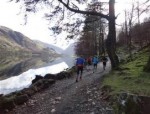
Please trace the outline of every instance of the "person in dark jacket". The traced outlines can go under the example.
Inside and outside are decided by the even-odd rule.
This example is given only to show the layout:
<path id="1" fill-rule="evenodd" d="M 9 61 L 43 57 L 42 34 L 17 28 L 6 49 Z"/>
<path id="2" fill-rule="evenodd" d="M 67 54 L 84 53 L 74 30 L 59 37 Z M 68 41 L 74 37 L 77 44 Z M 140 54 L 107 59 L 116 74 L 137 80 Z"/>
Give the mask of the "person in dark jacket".
<path id="1" fill-rule="evenodd" d="M 106 64 L 108 60 L 106 57 L 107 56 L 102 57 L 103 67 L 104 71 L 106 67 Z"/>

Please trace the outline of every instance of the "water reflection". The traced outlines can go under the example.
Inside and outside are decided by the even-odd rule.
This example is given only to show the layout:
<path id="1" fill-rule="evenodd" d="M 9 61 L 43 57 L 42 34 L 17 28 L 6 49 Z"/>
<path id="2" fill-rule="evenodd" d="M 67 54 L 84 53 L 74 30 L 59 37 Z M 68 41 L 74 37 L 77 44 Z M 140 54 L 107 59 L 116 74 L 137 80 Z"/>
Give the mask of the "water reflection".
<path id="1" fill-rule="evenodd" d="M 13 92 L 17 90 L 20 90 L 29 86 L 30 84 L 31 86 L 31 82 L 35 77 L 35 75 L 40 75 L 44 76 L 45 74 L 50 73 L 55 74 L 62 71 L 67 68 L 72 67 L 74 63 L 74 58 L 70 57 L 65 57 L 61 58 L 58 58 L 55 60 L 47 63 L 43 62 L 43 65 L 41 61 L 39 65 L 39 61 L 35 62 L 35 61 L 32 63 L 37 63 L 35 64 L 30 63 L 30 65 L 23 65 L 25 68 L 24 70 L 28 68 L 25 66 L 30 66 L 30 69 L 29 69 L 22 73 L 21 72 L 22 71 L 20 67 L 19 68 L 19 70 L 16 70 L 14 74 L 18 74 L 17 73 L 16 71 L 20 71 L 18 72 L 21 73 L 20 75 L 11 77 L 7 79 L 3 80 L 0 81 L 0 94 L 7 94 Z M 27 60 L 26 60 L 24 61 L 23 61 L 19 63 L 16 64 L 27 64 Z M 10 72 L 11 70 L 14 71 L 13 69 L 15 69 L 15 68 L 11 68 Z M 14 67 L 16 67 L 16 66 L 15 64 Z M 19 65 L 17 65 L 17 66 L 21 66 Z M 23 67 L 21 68 L 23 69 Z M 38 66 L 37 64 L 38 63 Z M 32 67 L 32 70 L 31 68 Z"/>
<path id="2" fill-rule="evenodd" d="M 21 73 L 26 71 L 32 68 L 38 68 L 44 66 L 48 63 L 52 61 L 53 60 L 45 60 L 37 57 L 35 58 L 22 58 L 14 57 L 12 58 L 8 57 L 6 58 L 1 58 L 0 61 L 0 79 L 8 78 L 12 76 L 20 75 Z"/>

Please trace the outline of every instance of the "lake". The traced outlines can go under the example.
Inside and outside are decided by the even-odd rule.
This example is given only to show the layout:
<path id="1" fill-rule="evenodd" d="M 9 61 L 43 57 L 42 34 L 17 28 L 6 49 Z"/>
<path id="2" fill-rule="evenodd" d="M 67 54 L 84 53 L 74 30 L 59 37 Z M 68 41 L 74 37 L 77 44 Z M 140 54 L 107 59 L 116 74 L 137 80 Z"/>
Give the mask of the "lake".
<path id="1" fill-rule="evenodd" d="M 22 59 L 18 58 L 7 58 L 0 59 L 0 94 L 9 94 L 9 93 L 29 87 L 31 85 L 32 81 L 35 77 L 35 75 L 39 75 L 43 76 L 48 73 L 55 74 L 60 72 L 64 70 L 64 69 L 71 68 L 73 65 L 74 67 L 75 59 L 75 58 L 68 56 L 64 56 L 66 57 L 60 57 L 53 60 L 43 60 L 40 58 L 26 58 Z"/>

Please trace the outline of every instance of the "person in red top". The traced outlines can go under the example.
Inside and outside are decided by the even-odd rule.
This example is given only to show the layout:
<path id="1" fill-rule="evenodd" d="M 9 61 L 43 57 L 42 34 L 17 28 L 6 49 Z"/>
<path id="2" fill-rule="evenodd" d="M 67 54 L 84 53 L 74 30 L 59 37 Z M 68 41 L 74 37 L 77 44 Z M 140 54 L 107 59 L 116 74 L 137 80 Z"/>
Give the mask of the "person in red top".
<path id="1" fill-rule="evenodd" d="M 76 82 L 78 82 L 79 75 L 81 80 L 82 78 L 83 68 L 85 60 L 83 59 L 85 58 L 80 57 L 79 56 L 76 60 L 77 73 Z"/>
<path id="2" fill-rule="evenodd" d="M 88 57 L 87 60 L 88 65 L 91 65 L 92 63 L 92 58 L 90 57 Z"/>
<path id="3" fill-rule="evenodd" d="M 92 65 L 92 57 L 88 57 L 86 61 L 87 63 L 87 68 L 86 66 L 87 70 L 87 71 L 91 70 L 90 66 Z"/>

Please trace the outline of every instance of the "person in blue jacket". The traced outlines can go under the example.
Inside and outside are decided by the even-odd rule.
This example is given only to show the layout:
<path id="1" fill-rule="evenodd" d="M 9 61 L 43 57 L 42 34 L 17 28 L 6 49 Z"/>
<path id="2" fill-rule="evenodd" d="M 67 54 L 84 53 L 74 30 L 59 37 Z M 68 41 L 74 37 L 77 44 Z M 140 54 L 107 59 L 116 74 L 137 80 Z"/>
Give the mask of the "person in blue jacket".
<path id="1" fill-rule="evenodd" d="M 79 56 L 76 60 L 77 73 L 76 82 L 78 82 L 79 75 L 81 80 L 82 78 L 83 69 L 85 60 L 86 59 L 82 58 L 82 55 L 80 58 Z"/>
<path id="2" fill-rule="evenodd" d="M 97 67 L 97 65 L 99 61 L 97 56 L 94 56 L 92 60 L 93 66 L 93 73 L 96 71 Z"/>

